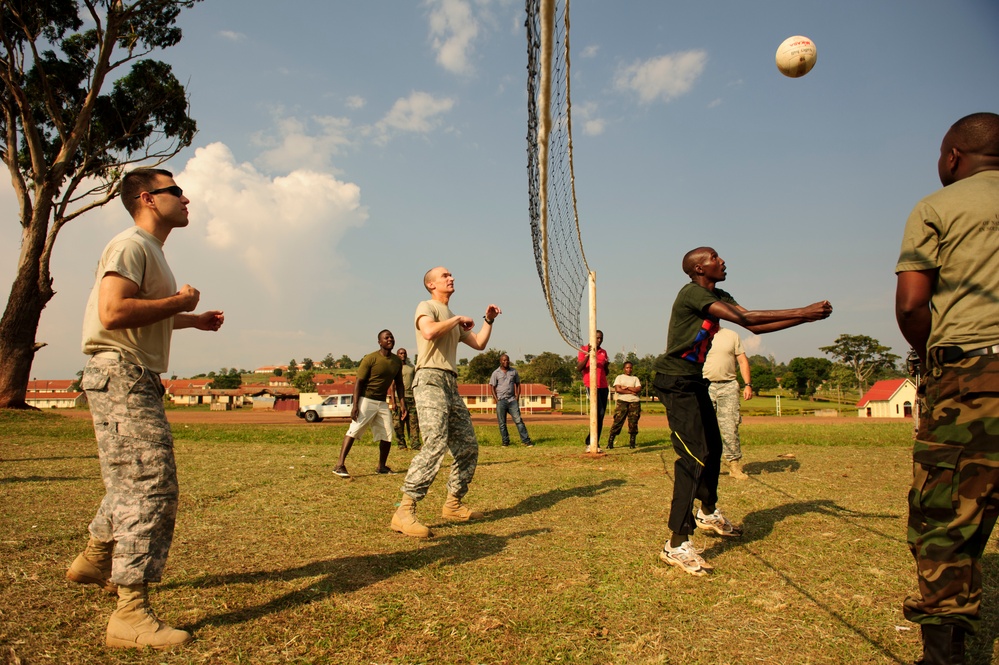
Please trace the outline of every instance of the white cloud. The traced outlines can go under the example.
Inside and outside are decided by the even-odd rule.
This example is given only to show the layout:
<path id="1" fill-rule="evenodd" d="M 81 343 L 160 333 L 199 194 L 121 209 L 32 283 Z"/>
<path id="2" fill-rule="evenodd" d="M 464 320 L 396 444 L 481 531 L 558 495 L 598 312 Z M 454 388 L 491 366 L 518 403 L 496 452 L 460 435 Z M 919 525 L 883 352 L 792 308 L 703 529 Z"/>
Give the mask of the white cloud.
<path id="1" fill-rule="evenodd" d="M 288 172 L 298 169 L 308 169 L 320 171 L 332 171 L 332 159 L 352 144 L 348 134 L 350 123 L 348 119 L 328 116 L 314 116 L 306 122 L 296 118 L 276 117 L 276 137 L 258 134 L 253 137 L 254 142 L 265 149 L 256 160 L 259 165 L 274 172 Z"/>
<path id="2" fill-rule="evenodd" d="M 595 57 L 598 53 L 600 47 L 597 45 L 589 45 L 582 49 L 581 54 L 581 58 L 591 58 Z"/>
<path id="3" fill-rule="evenodd" d="M 573 106 L 573 111 L 574 117 L 579 124 L 576 126 L 581 126 L 585 135 L 594 136 L 600 135 L 604 132 L 606 125 L 606 121 L 602 118 L 598 116 L 598 108 L 596 104 L 592 102 L 578 104 Z"/>
<path id="4" fill-rule="evenodd" d="M 236 42 L 242 41 L 246 39 L 246 35 L 242 33 L 226 30 L 222 30 L 218 34 L 223 38 L 229 41 Z"/>
<path id="5" fill-rule="evenodd" d="M 363 97 L 354 95 L 347 98 L 346 103 L 347 108 L 353 110 L 357 110 L 362 108 L 366 105 L 366 101 Z"/>
<path id="6" fill-rule="evenodd" d="M 644 105 L 658 100 L 666 103 L 689 92 L 693 85 L 703 72 L 707 61 L 707 53 L 702 50 L 692 50 L 658 57 L 643 61 L 638 61 L 619 70 L 616 75 L 614 83 L 617 89 L 635 93 Z"/>
<path id="7" fill-rule="evenodd" d="M 430 7 L 429 18 L 430 37 L 432 46 L 436 52 L 436 62 L 447 71 L 458 74 L 471 74 L 474 69 L 470 61 L 475 39 L 479 34 L 479 23 L 473 15 L 471 5 L 465 0 L 427 0 L 426 5 Z"/>
<path id="8" fill-rule="evenodd" d="M 268 177 L 249 163 L 237 163 L 228 147 L 219 142 L 197 149 L 177 179 L 191 199 L 190 215 L 204 231 L 199 250 L 213 257 L 216 268 L 225 267 L 234 282 L 251 282 L 272 297 L 279 293 L 276 278 L 298 273 L 307 265 L 311 271 L 324 273 L 338 262 L 336 251 L 338 243 L 348 229 L 363 225 L 367 218 L 367 210 L 360 203 L 359 185 L 340 181 L 328 174 L 306 169 L 297 169 L 284 176 Z"/>
<path id="9" fill-rule="evenodd" d="M 451 110 L 456 102 L 450 98 L 437 98 L 427 92 L 412 92 L 409 97 L 397 100 L 386 116 L 376 123 L 375 129 L 378 133 L 377 142 L 385 143 L 393 132 L 427 133 L 438 127 L 442 122 L 441 115 Z"/>

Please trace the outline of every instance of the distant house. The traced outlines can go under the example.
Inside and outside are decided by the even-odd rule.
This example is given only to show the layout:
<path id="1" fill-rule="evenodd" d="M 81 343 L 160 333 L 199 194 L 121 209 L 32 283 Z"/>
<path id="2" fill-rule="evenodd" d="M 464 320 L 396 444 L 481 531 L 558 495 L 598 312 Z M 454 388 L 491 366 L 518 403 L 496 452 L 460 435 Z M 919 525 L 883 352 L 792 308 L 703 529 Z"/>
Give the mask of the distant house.
<path id="1" fill-rule="evenodd" d="M 86 405 L 87 401 L 85 395 L 82 391 L 75 391 L 69 390 L 74 383 L 74 380 L 32 380 L 28 382 L 25 401 L 29 405 L 40 409 L 61 408 L 73 408 Z"/>
<path id="2" fill-rule="evenodd" d="M 274 365 L 272 366 L 262 366 L 255 369 L 252 373 L 259 374 L 273 374 L 277 370 L 281 370 L 283 373 L 288 371 L 288 365 Z M 298 369 L 300 369 L 302 365 L 298 365 Z"/>
<path id="3" fill-rule="evenodd" d="M 46 392 L 36 391 L 26 393 L 25 402 L 29 405 L 40 409 L 63 408 L 76 408 L 87 404 L 86 395 L 82 392 L 65 391 L 53 392 Z"/>
<path id="4" fill-rule="evenodd" d="M 867 391 L 856 405 L 858 409 L 858 417 L 901 418 L 912 417 L 916 396 L 916 386 L 909 378 L 878 381 Z"/>
<path id="5" fill-rule="evenodd" d="M 520 409 L 527 412 L 540 411 L 551 412 L 554 407 L 554 401 L 557 395 L 544 385 L 536 383 L 521 383 Z M 470 412 L 477 413 L 489 412 L 495 414 L 496 404 L 488 384 L 458 384 L 459 394 Z"/>

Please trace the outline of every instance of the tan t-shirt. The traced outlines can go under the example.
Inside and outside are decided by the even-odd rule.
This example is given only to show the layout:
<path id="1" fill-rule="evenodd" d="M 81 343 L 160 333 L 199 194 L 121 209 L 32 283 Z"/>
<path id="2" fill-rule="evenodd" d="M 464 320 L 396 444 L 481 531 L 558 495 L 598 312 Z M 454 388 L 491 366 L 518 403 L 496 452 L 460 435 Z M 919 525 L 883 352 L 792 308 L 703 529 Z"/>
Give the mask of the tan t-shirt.
<path id="1" fill-rule="evenodd" d="M 736 356 L 746 354 L 739 336 L 734 330 L 722 328 L 714 336 L 711 347 L 706 357 L 702 371 L 702 376 L 711 381 L 730 381 L 735 379 L 737 369 Z"/>
<path id="2" fill-rule="evenodd" d="M 638 376 L 622 374 L 616 377 L 613 384 L 616 387 L 637 388 L 641 388 L 641 383 Z M 617 393 L 616 401 L 625 402 L 636 402 L 640 401 L 639 396 L 631 393 Z"/>
<path id="3" fill-rule="evenodd" d="M 464 331 L 457 325 L 445 334 L 434 340 L 426 340 L 419 330 L 420 317 L 429 316 L 435 323 L 455 317 L 448 306 L 432 299 L 421 302 L 416 309 L 414 321 L 418 353 L 416 370 L 427 368 L 445 370 L 456 373 L 456 355 L 458 342 L 465 340 L 472 331 Z"/>
<path id="4" fill-rule="evenodd" d="M 125 360 L 141 365 L 156 373 L 165 373 L 168 367 L 171 336 L 174 323 L 172 317 L 138 328 L 129 328 L 110 331 L 104 328 L 99 318 L 98 303 L 101 279 L 109 273 L 116 273 L 140 286 L 135 298 L 153 300 L 168 297 L 177 293 L 176 283 L 163 252 L 163 242 L 137 226 L 133 226 L 114 237 L 107 245 L 99 261 L 95 276 L 95 282 L 88 300 L 84 316 L 82 350 L 87 355 L 106 350 L 118 350 Z"/>
<path id="5" fill-rule="evenodd" d="M 978 173 L 949 185 L 924 198 L 915 206 L 906 223 L 900 255 L 894 272 L 940 269 L 931 297 L 931 330 L 927 347 L 959 346 L 967 350 L 999 343 L 999 171 L 992 170 Z"/>

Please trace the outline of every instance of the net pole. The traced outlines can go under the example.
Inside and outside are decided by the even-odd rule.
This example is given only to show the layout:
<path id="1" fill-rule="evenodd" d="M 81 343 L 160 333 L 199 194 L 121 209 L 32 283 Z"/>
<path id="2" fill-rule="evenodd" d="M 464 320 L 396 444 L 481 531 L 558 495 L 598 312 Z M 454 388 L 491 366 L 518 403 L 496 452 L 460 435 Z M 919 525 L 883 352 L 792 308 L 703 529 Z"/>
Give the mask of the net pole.
<path id="1" fill-rule="evenodd" d="M 598 413 L 597 378 L 596 315 L 596 276 L 595 271 L 590 271 L 588 275 L 589 297 L 589 329 L 588 333 L 589 339 L 589 381 L 590 389 L 589 393 L 590 409 L 589 427 L 590 431 L 590 443 L 588 452 L 597 453 L 599 448 L 598 441 Z"/>

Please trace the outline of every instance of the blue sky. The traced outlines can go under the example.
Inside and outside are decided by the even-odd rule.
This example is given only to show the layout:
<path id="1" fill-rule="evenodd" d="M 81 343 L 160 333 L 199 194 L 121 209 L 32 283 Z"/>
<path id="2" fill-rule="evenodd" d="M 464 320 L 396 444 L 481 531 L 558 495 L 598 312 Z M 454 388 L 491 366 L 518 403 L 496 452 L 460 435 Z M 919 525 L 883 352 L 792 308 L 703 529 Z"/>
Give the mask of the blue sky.
<path id="1" fill-rule="evenodd" d="M 479 320 L 490 302 L 504 309 L 489 345 L 512 354 L 571 353 L 549 318 L 535 268 L 529 230 L 526 161 L 526 45 L 523 3 L 504 0 L 369 1 L 363 2 L 209 0 L 182 14 L 183 42 L 160 55 L 187 85 L 199 132 L 193 145 L 168 164 L 191 199 L 191 226 L 173 233 L 165 246 L 177 279 L 202 291 L 201 308 L 224 309 L 227 322 L 220 333 L 176 332 L 170 373 L 182 376 L 232 366 L 247 368 L 333 354 L 357 358 L 375 348 L 379 329 L 392 329 L 400 346 L 414 346 L 412 319 L 426 269 L 443 263 L 457 278 L 452 310 Z M 893 321 L 894 266 L 905 219 L 917 200 L 940 186 L 935 173 L 940 140 L 951 123 L 972 111 L 999 111 L 999 5 L 989 0 L 948 2 L 908 0 L 817 2 L 617 2 L 576 0 L 571 4 L 572 91 L 576 187 L 583 246 L 598 283 L 598 320 L 609 352 L 661 353 L 670 305 L 686 279 L 678 265 L 692 246 L 713 245 L 728 263 L 727 289 L 750 310 L 795 307 L 828 298 L 836 308 L 830 320 L 760 337 L 740 331 L 751 353 L 773 354 L 779 361 L 815 354 L 842 333 L 872 335 L 903 356 L 907 349 Z M 44 312 L 37 338 L 49 344 L 36 355 L 33 378 L 71 378 L 85 361 L 79 350 L 82 313 L 100 250 L 130 220 L 117 201 L 64 227 L 52 260 L 57 295 Z M 817 44 L 818 63 L 800 80 L 781 77 L 774 64 L 775 48 L 790 35 L 806 35 Z M 16 265 L 19 235 L 10 187 L 0 185 L 0 284 L 8 290 Z"/>

